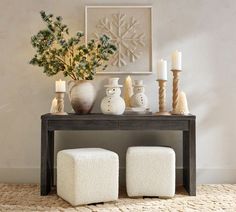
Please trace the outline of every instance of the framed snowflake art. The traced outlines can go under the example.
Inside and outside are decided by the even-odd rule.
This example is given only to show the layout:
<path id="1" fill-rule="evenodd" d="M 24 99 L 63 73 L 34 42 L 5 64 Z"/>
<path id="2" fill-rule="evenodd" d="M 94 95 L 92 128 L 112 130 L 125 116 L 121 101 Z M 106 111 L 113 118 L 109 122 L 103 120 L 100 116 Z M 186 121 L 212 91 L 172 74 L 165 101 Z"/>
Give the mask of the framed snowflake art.
<path id="1" fill-rule="evenodd" d="M 152 6 L 85 6 L 85 41 L 92 39 L 98 39 L 101 35 L 106 34 L 117 47 L 117 50 L 111 59 L 109 65 L 106 70 L 98 70 L 97 74 L 148 74 L 152 73 Z"/>

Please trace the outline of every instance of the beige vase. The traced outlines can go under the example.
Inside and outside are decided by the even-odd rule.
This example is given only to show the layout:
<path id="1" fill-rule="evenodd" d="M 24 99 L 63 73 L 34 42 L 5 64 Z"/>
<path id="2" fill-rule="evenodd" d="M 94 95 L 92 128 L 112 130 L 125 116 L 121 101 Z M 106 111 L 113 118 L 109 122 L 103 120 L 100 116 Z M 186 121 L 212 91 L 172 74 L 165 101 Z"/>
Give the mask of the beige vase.
<path id="1" fill-rule="evenodd" d="M 71 105 L 75 112 L 75 113 L 80 114 L 86 114 L 90 113 L 94 105 L 94 103 L 96 98 L 96 94 L 95 89 L 92 83 L 92 80 L 79 80 L 77 81 L 69 81 L 68 86 L 69 97 Z"/>

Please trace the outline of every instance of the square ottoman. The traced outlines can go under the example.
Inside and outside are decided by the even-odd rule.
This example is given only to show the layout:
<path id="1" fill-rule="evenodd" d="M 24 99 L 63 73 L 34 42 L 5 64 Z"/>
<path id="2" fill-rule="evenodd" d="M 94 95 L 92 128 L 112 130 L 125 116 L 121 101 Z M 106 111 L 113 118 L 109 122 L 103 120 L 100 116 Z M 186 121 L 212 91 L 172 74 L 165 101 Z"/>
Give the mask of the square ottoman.
<path id="1" fill-rule="evenodd" d="M 127 151 L 126 158 L 126 182 L 127 192 L 128 196 L 132 197 L 137 196 L 148 196 L 169 197 L 173 197 L 175 193 L 175 153 L 173 149 L 168 147 L 143 147 L 129 147 Z"/>
<path id="2" fill-rule="evenodd" d="M 67 201 L 74 206 L 78 205 L 102 202 L 118 200 L 118 179 L 119 163 L 119 159 L 117 154 L 111 151 L 99 148 L 81 148 L 79 149 L 73 149 L 63 150 L 57 153 L 57 194 L 62 198 Z"/>

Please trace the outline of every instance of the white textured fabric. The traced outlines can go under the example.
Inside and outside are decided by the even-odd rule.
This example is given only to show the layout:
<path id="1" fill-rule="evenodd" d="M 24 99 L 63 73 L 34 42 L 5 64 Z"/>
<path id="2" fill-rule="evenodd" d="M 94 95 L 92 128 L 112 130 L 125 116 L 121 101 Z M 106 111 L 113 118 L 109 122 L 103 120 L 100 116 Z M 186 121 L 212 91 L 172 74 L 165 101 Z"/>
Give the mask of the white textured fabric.
<path id="1" fill-rule="evenodd" d="M 150 196 L 169 197 L 173 197 L 175 193 L 175 153 L 172 148 L 164 147 L 129 147 L 127 151 L 126 158 L 126 180 L 127 192 L 128 196 Z"/>
<path id="2" fill-rule="evenodd" d="M 117 154 L 111 151 L 99 148 L 83 148 L 77 149 L 63 150 L 58 153 L 57 158 L 57 194 L 62 198 L 67 201 L 74 206 L 78 205 L 102 202 L 117 200 L 118 198 L 118 179 L 119 163 L 119 159 Z"/>

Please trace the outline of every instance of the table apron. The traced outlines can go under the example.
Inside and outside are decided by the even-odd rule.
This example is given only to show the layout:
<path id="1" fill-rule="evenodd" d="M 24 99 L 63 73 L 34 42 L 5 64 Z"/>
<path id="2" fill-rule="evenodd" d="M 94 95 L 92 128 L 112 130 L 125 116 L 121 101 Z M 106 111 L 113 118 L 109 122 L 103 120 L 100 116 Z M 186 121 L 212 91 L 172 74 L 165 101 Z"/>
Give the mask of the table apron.
<path id="1" fill-rule="evenodd" d="M 48 120 L 47 124 L 47 128 L 49 131 L 60 130 L 175 130 L 188 131 L 189 129 L 189 120 L 147 120 L 149 121 L 143 120 L 61 120 L 60 122 L 55 120 Z"/>

